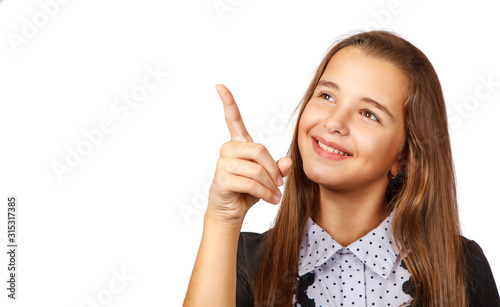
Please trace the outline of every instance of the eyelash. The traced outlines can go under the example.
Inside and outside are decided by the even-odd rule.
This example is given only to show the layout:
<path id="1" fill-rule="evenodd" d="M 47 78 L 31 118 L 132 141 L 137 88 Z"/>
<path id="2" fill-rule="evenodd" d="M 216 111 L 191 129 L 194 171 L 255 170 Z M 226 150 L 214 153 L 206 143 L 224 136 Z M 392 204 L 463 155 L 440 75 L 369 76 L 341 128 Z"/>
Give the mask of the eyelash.
<path id="1" fill-rule="evenodd" d="M 375 117 L 376 119 L 376 121 L 380 122 L 379 117 L 378 119 L 378 115 L 377 117 L 376 114 L 369 110 L 363 110 L 364 113 L 366 111 Z M 319 93 L 320 98 L 321 97 L 324 97 L 326 95 L 332 97 L 334 97 L 330 94 L 325 92 L 323 92 Z M 325 99 L 327 98 L 322 98 Z M 367 118 L 369 118 L 368 116 Z"/>

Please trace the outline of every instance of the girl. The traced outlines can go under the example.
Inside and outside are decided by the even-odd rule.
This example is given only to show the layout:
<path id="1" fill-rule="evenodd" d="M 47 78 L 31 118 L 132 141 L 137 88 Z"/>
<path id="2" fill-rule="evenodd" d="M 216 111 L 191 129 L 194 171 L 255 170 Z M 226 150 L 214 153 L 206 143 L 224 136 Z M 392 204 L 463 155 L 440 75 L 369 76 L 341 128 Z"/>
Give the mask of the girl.
<path id="1" fill-rule="evenodd" d="M 430 62 L 420 50 L 394 33 L 383 31 L 372 31 L 353 35 L 342 40 L 331 48 L 321 63 L 301 103 L 292 143 L 287 154 L 276 163 L 263 145 L 255 144 L 246 130 L 231 92 L 221 85 L 216 86 L 224 105 L 225 117 L 232 139 L 223 145 L 210 191 L 201 244 L 183 306 L 500 306 L 500 300 L 490 267 L 481 249 L 476 243 L 461 236 L 457 206 L 454 171 L 447 125 L 446 109 L 439 80 Z M 260 199 L 277 205 L 282 195 L 279 189 L 284 176 L 288 176 L 278 214 L 273 227 L 263 234 L 240 232 L 242 223 L 248 209 Z"/>

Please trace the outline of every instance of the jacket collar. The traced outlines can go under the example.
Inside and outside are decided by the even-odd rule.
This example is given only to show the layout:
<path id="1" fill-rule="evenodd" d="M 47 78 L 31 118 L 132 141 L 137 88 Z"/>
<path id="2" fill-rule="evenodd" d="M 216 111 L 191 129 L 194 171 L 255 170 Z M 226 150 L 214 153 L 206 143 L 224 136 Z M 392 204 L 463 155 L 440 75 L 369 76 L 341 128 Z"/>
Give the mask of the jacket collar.
<path id="1" fill-rule="evenodd" d="M 374 229 L 358 240 L 345 247 L 342 246 L 323 229 L 310 218 L 308 220 L 300 251 L 299 266 L 299 277 L 312 271 L 326 262 L 338 252 L 344 253 L 351 252 L 370 269 L 384 279 L 388 279 L 389 275 L 395 264 L 398 256 L 398 252 L 393 238 L 392 227 L 393 211 L 387 218 Z"/>

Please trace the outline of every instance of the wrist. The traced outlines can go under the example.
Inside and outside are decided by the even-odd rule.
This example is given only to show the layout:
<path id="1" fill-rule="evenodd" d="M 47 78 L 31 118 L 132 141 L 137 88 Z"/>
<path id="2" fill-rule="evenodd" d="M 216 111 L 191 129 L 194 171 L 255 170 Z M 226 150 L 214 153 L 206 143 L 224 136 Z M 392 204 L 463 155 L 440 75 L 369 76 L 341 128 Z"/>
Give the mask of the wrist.
<path id="1" fill-rule="evenodd" d="M 211 225 L 215 226 L 219 228 L 224 228 L 230 230 L 234 230 L 240 231 L 243 223 L 244 217 L 244 216 L 238 219 L 228 218 L 222 214 L 218 213 L 220 212 L 215 212 L 211 210 L 207 209 L 207 210 L 204 217 L 204 221 L 205 225 Z"/>

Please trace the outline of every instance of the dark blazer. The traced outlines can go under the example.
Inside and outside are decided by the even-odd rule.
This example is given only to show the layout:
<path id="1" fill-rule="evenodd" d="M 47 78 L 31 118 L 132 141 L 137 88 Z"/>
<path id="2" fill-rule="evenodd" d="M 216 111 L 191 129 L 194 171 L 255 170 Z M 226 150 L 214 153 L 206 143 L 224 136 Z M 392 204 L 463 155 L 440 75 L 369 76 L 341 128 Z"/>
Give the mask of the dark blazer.
<path id="1" fill-rule="evenodd" d="M 488 262 L 481 248 L 475 241 L 462 237 L 466 244 L 467 252 L 466 262 L 469 274 L 467 276 L 467 282 L 470 299 L 469 306 L 474 307 L 478 306 L 491 307 L 495 307 L 500 306 L 500 298 L 492 272 Z M 249 307 L 253 306 L 253 292 L 250 286 L 250 282 L 256 277 L 261 260 L 267 244 L 267 237 L 268 231 L 261 234 L 250 232 L 241 232 L 239 237 L 237 257 L 237 307 Z M 412 306 L 421 306 L 418 304 L 412 304 Z M 409 291 L 414 293 L 414 288 Z"/>

